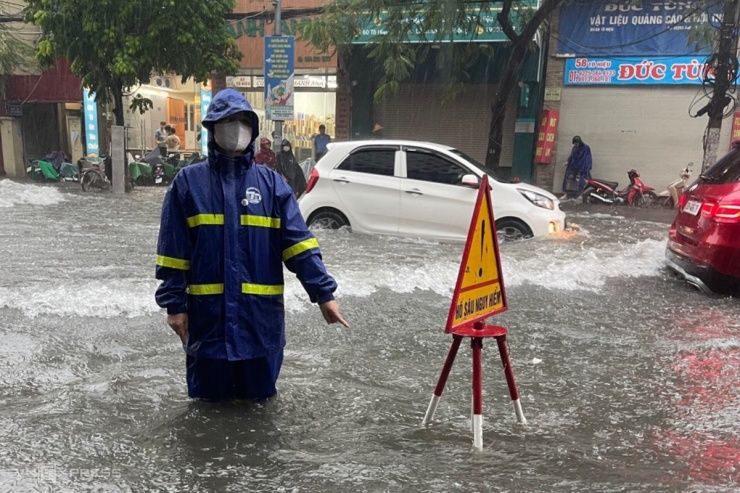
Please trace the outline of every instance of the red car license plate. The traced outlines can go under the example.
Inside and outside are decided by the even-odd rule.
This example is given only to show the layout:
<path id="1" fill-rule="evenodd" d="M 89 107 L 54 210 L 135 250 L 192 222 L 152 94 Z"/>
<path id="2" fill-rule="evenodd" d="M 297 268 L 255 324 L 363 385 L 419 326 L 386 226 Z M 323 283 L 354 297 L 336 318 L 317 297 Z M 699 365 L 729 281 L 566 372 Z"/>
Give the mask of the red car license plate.
<path id="1" fill-rule="evenodd" d="M 701 207 L 702 203 L 698 201 L 691 200 L 689 201 L 688 201 L 684 207 L 683 212 L 693 215 L 697 215 Z"/>

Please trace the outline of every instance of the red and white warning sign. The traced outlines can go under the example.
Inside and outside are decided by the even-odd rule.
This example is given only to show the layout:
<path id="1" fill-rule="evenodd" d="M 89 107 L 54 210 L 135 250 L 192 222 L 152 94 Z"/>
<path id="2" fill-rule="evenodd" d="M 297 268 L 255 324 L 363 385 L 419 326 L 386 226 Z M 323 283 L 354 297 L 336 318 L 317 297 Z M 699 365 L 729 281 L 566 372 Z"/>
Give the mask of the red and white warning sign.
<path id="1" fill-rule="evenodd" d="M 481 182 L 454 293 L 445 331 L 468 336 L 467 331 L 461 331 L 477 321 L 507 310 L 507 304 L 502 273 L 495 223 L 488 182 L 488 176 L 484 176 Z"/>

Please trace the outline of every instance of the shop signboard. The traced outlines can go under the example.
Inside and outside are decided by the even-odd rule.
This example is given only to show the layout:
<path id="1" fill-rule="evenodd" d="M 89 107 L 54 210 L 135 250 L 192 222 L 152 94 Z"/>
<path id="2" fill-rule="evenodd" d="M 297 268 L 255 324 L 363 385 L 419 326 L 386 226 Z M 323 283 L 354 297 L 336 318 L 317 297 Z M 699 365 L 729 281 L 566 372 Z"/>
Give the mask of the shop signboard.
<path id="1" fill-rule="evenodd" d="M 740 111 L 736 111 L 733 116 L 732 132 L 731 135 L 730 150 L 736 142 L 740 142 Z"/>
<path id="2" fill-rule="evenodd" d="M 212 97 L 212 91 L 209 83 L 201 86 L 200 91 L 200 109 L 201 119 L 206 117 Z M 204 157 L 208 155 L 208 132 L 206 128 L 201 125 L 201 153 Z"/>
<path id="3" fill-rule="evenodd" d="M 238 88 L 252 88 L 252 80 L 250 76 L 226 76 L 226 83 L 227 87 Z"/>
<path id="4" fill-rule="evenodd" d="M 83 95 L 85 130 L 86 155 L 95 154 L 99 154 L 100 152 L 98 128 L 98 123 L 97 104 L 95 100 L 95 94 L 84 88 Z"/>
<path id="5" fill-rule="evenodd" d="M 696 57 L 646 57 L 608 58 L 583 57 L 566 59 L 564 81 L 564 85 L 697 85 L 702 83 L 705 71 L 704 59 Z"/>
<path id="6" fill-rule="evenodd" d="M 291 36 L 267 36 L 265 40 L 265 73 L 264 85 L 265 107 L 267 118 L 274 121 L 285 121 L 294 119 L 294 68 L 295 38 Z"/>
<path id="7" fill-rule="evenodd" d="M 547 164 L 551 163 L 559 117 L 559 112 L 555 110 L 543 110 L 541 118 L 539 131 L 535 149 L 535 163 L 542 164 Z"/>
<path id="8" fill-rule="evenodd" d="M 12 104 L 6 103 L 5 107 L 7 115 L 13 117 L 22 117 L 23 113 L 21 104 Z"/>
<path id="9" fill-rule="evenodd" d="M 415 15 L 411 13 L 415 29 L 408 35 L 407 43 L 455 42 L 506 42 L 510 41 L 504 32 L 497 19 L 497 14 L 501 10 L 500 6 L 483 9 L 471 10 L 466 21 L 468 25 L 455 28 L 450 36 L 443 39 L 436 39 L 438 33 L 433 30 L 425 30 L 423 26 L 424 19 L 420 12 Z M 361 27 L 359 34 L 351 43 L 356 44 L 362 44 L 371 43 L 376 36 L 385 36 L 388 32 L 386 24 L 388 16 L 385 12 L 371 18 Z M 522 16 L 519 9 L 535 9 L 539 7 L 539 0 L 525 0 L 518 3 L 519 7 L 511 10 L 510 16 L 515 30 L 519 31 Z"/>
<path id="10" fill-rule="evenodd" d="M 709 54 L 712 46 L 697 47 L 690 39 L 689 34 L 693 28 L 711 24 L 717 26 L 721 23 L 722 2 L 644 0 L 637 2 L 630 0 L 604 1 L 579 0 L 565 3 L 561 6 L 557 54 L 586 56 L 643 55 L 681 56 L 688 54 Z"/>

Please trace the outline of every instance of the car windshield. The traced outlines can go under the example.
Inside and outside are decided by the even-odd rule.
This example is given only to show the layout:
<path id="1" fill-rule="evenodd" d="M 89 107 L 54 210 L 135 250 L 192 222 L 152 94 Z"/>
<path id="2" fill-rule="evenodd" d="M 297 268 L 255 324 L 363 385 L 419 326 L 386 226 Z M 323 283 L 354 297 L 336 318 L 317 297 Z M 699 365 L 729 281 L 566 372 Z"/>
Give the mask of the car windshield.
<path id="1" fill-rule="evenodd" d="M 740 148 L 736 147 L 704 172 L 700 177 L 703 181 L 713 184 L 728 184 L 740 181 Z"/>
<path id="2" fill-rule="evenodd" d="M 492 177 L 497 181 L 507 183 L 511 183 L 511 181 L 500 177 L 495 175 L 494 173 L 479 162 L 476 159 L 457 149 L 450 149 L 449 153 L 450 152 L 465 160 L 465 161 L 482 172 Z"/>

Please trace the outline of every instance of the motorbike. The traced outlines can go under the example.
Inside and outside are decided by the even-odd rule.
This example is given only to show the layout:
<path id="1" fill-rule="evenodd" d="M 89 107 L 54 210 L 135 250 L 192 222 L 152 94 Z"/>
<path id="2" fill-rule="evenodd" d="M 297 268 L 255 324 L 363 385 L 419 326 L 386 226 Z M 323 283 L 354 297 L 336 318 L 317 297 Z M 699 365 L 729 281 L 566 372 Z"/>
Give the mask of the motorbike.
<path id="1" fill-rule="evenodd" d="M 626 204 L 631 206 L 646 207 L 655 203 L 659 199 L 653 188 L 645 184 L 639 179 L 640 175 L 634 168 L 627 172 L 630 183 L 622 190 L 618 189 L 619 184 L 616 182 L 592 178 L 586 178 L 587 186 L 581 196 L 584 204 L 593 203 L 616 205 Z"/>
<path id="2" fill-rule="evenodd" d="M 87 191 L 94 189 L 105 191 L 109 190 L 111 186 L 111 183 L 106 173 L 105 166 L 105 161 L 102 163 L 90 160 L 86 158 L 81 158 L 78 162 L 78 166 L 80 170 L 79 180 L 83 191 Z"/>
<path id="3" fill-rule="evenodd" d="M 687 166 L 680 172 L 679 178 L 668 185 L 666 190 L 658 194 L 658 204 L 665 208 L 670 209 L 678 207 L 679 202 L 679 198 L 682 194 L 691 176 L 691 167 L 693 166 L 693 162 L 689 162 Z"/>

